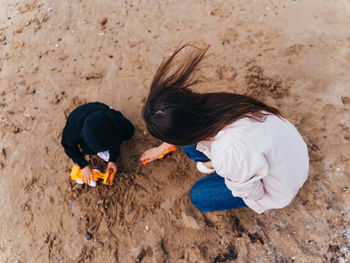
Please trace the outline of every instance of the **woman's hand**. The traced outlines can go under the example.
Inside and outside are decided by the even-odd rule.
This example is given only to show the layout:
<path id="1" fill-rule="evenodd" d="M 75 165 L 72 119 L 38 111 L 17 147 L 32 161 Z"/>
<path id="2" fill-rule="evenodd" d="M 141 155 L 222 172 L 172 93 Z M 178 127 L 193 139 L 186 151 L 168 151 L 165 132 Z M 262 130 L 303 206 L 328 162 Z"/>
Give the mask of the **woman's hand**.
<path id="1" fill-rule="evenodd" d="M 147 150 L 143 153 L 140 159 L 142 163 L 148 163 L 152 162 L 158 158 L 158 157 L 162 155 L 163 151 L 163 150 L 158 147 L 154 147 Z"/>
<path id="2" fill-rule="evenodd" d="M 85 166 L 82 170 L 82 180 L 84 183 L 89 184 L 93 179 L 92 170 L 90 165 Z"/>
<path id="3" fill-rule="evenodd" d="M 157 147 L 154 147 L 147 150 L 142 154 L 140 160 L 144 163 L 149 163 L 155 161 L 160 156 L 168 149 L 172 147 L 173 145 L 167 143 L 163 143 Z"/>
<path id="4" fill-rule="evenodd" d="M 116 163 L 114 162 L 108 162 L 108 164 L 105 172 L 108 172 L 110 170 L 115 173 L 116 173 L 118 168 Z"/>

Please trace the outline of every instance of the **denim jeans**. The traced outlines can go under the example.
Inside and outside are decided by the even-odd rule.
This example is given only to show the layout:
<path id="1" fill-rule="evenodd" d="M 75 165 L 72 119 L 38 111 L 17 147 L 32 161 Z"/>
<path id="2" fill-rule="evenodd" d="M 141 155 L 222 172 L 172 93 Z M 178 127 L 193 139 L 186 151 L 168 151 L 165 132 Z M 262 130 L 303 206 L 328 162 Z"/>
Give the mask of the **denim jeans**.
<path id="1" fill-rule="evenodd" d="M 223 178 L 215 173 L 204 177 L 196 181 L 190 192 L 190 197 L 193 204 L 197 208 L 202 212 L 207 212 L 238 208 L 247 207 L 242 198 L 234 197 L 231 192 L 226 186 Z M 196 162 L 203 162 L 210 161 L 206 155 L 201 152 L 196 150 L 196 144 L 191 146 L 183 146 L 182 148 L 186 154 L 190 157 L 190 159 Z"/>

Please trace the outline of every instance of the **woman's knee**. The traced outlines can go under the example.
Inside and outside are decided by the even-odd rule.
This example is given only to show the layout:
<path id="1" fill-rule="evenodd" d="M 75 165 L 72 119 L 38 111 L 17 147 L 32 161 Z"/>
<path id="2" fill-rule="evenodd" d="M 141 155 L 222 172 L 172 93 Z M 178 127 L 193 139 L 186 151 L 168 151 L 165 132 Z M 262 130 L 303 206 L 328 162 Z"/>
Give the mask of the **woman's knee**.
<path id="1" fill-rule="evenodd" d="M 186 156 L 187 154 L 189 158 L 192 159 L 193 152 L 196 151 L 196 145 L 191 145 L 189 146 L 183 146 L 181 147 L 186 154 Z"/>
<path id="2" fill-rule="evenodd" d="M 183 151 L 184 151 L 189 158 L 193 161 L 198 162 L 204 162 L 209 161 L 209 158 L 206 156 L 201 152 L 196 149 L 196 145 L 192 145 L 188 146 L 182 146 Z"/>

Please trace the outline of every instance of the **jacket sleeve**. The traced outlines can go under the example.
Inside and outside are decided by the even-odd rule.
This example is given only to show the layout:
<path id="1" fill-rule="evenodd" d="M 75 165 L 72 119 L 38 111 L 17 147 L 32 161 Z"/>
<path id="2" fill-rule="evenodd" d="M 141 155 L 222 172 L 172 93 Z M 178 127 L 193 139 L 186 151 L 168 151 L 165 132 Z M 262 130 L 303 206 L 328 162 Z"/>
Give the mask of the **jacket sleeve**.
<path id="1" fill-rule="evenodd" d="M 69 134 L 69 133 L 65 128 L 63 131 L 61 143 L 64 148 L 65 153 L 72 159 L 74 163 L 78 164 L 81 169 L 82 169 L 88 165 L 90 164 L 85 160 L 84 155 L 79 148 L 78 143 L 77 137 L 71 134 L 73 133 Z"/>
<path id="2" fill-rule="evenodd" d="M 109 152 L 110 153 L 109 162 L 116 162 L 117 159 L 120 153 L 119 145 L 117 145 L 113 147 Z"/>
<path id="3" fill-rule="evenodd" d="M 135 129 L 132 123 L 126 118 L 122 115 L 122 113 L 113 109 L 109 109 L 113 112 L 115 119 L 115 120 L 118 126 L 118 131 L 117 131 L 120 135 L 123 141 L 124 140 L 130 140 L 134 133 Z"/>
<path id="4" fill-rule="evenodd" d="M 264 193 L 264 188 L 261 180 L 268 174 L 269 166 L 263 154 L 256 151 L 252 146 L 247 144 L 243 140 L 228 143 L 216 150 L 212 156 L 212 164 L 219 175 L 225 178 L 225 184 L 231 191 L 232 195 L 251 200 L 257 200 L 263 197 Z"/>
<path id="5" fill-rule="evenodd" d="M 109 150 L 110 154 L 109 162 L 116 162 L 117 159 L 120 154 L 120 146 L 123 140 L 130 140 L 134 133 L 134 127 L 132 123 L 121 114 L 121 112 L 111 109 L 114 114 L 116 124 L 117 128 L 118 129 L 114 131 L 119 135 L 119 141 L 115 141 Z"/>

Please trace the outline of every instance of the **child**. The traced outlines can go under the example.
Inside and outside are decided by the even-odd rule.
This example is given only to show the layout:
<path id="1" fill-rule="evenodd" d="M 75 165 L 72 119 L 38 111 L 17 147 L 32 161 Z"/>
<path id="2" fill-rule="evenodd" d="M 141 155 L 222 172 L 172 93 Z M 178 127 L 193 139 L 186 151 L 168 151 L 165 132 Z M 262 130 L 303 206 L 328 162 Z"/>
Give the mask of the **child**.
<path id="1" fill-rule="evenodd" d="M 131 122 L 125 118 L 120 112 L 113 109 L 102 103 L 94 102 L 82 105 L 73 110 L 67 119 L 66 125 L 63 130 L 61 143 L 64 148 L 66 154 L 72 159 L 74 163 L 78 164 L 82 170 L 82 182 L 77 182 L 80 183 L 84 182 L 88 184 L 93 181 L 91 164 L 85 160 L 84 155 L 97 155 L 108 163 L 106 171 L 111 170 L 116 173 L 117 169 L 116 161 L 120 152 L 119 147 L 124 140 L 129 140 L 132 136 L 134 132 L 134 128 Z"/>

